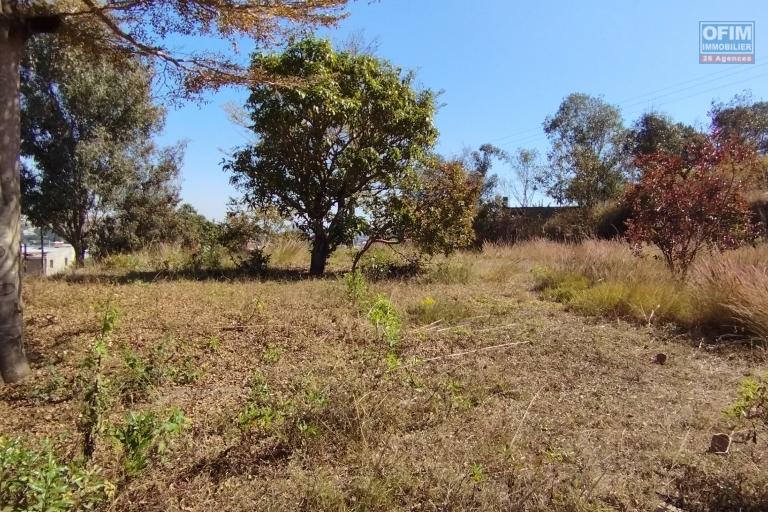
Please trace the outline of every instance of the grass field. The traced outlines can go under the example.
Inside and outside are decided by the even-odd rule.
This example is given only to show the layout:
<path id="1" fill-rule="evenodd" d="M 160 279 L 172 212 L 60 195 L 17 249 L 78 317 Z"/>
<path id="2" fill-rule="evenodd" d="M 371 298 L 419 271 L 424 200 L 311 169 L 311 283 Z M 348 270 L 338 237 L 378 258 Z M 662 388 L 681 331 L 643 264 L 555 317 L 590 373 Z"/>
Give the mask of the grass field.
<path id="1" fill-rule="evenodd" d="M 0 433 L 34 445 L 49 437 L 61 458 L 76 457 L 82 450 L 82 402 L 76 384 L 89 348 L 100 332 L 99 316 L 107 303 L 120 314 L 101 365 L 113 392 L 104 414 L 104 432 L 123 421 L 128 411 L 156 411 L 161 417 L 176 406 L 184 412 L 186 425 L 163 456 L 155 458 L 142 471 L 127 475 L 116 443 L 106 433 L 98 439 L 92 461 L 116 487 L 109 510 L 560 510 L 564 511 L 663 510 L 666 503 L 687 511 L 768 509 L 768 447 L 766 434 L 734 443 L 728 456 L 707 453 L 712 435 L 746 428 L 723 411 L 736 400 L 742 378 L 768 372 L 765 350 L 759 343 L 711 343 L 682 329 L 628 315 L 593 316 L 571 301 L 554 301 L 536 290 L 543 269 L 564 270 L 556 255 L 570 249 L 553 247 L 545 254 L 533 245 L 459 254 L 412 279 L 354 283 L 340 276 L 311 281 L 291 272 L 265 280 L 170 279 L 165 274 L 93 267 L 59 280 L 28 280 L 24 287 L 27 346 L 35 375 L 22 384 L 0 388 Z M 666 354 L 666 364 L 657 364 L 657 354 Z M 333 263 L 340 271 L 347 262 L 338 259 Z"/>

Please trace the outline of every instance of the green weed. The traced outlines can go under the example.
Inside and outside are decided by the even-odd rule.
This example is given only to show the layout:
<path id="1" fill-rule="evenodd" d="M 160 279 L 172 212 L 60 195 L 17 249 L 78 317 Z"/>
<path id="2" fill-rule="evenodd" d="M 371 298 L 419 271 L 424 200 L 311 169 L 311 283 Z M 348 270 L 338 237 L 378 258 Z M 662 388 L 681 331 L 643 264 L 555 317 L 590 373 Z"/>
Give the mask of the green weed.
<path id="1" fill-rule="evenodd" d="M 58 458 L 47 440 L 40 449 L 27 448 L 19 439 L 11 439 L 0 436 L 0 503 L 5 511 L 37 511 L 54 512 L 94 510 L 111 499 L 116 487 L 101 475 L 100 468 L 86 468 L 82 462 L 64 462 Z"/>
<path id="2" fill-rule="evenodd" d="M 166 418 L 162 419 L 152 412 L 142 413 L 129 413 L 122 424 L 113 429 L 112 436 L 120 448 L 122 465 L 128 476 L 135 476 L 148 466 L 152 462 L 160 459 L 169 449 L 169 444 L 172 438 L 180 434 L 186 423 L 186 419 L 181 409 L 173 408 Z"/>

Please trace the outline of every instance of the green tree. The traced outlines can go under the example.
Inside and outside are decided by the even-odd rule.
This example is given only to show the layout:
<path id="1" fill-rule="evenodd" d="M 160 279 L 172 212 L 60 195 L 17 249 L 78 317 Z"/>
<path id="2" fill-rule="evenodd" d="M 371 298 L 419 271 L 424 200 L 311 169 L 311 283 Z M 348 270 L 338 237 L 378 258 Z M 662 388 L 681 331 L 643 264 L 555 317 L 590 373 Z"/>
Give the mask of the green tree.
<path id="1" fill-rule="evenodd" d="M 177 227 L 177 240 L 184 248 L 191 249 L 197 249 L 201 246 L 218 237 L 218 227 L 216 223 L 208 219 L 197 211 L 193 206 L 187 203 L 182 203 L 176 210 L 176 218 L 175 223 Z"/>
<path id="2" fill-rule="evenodd" d="M 429 156 L 419 163 L 411 179 L 403 180 L 397 189 L 391 189 L 385 196 L 371 195 L 363 201 L 367 215 L 362 221 L 360 232 L 367 239 L 354 258 L 352 268 L 354 272 L 363 255 L 375 244 L 396 245 L 408 241 L 413 243 L 422 255 L 432 256 L 439 253 L 447 255 L 462 247 L 467 247 L 475 240 L 473 227 L 485 178 L 482 174 L 468 171 L 461 160 L 447 161 L 437 156 Z"/>
<path id="3" fill-rule="evenodd" d="M 86 251 L 102 221 L 125 198 L 126 190 L 132 198 L 131 187 L 141 186 L 141 171 L 153 172 L 149 162 L 153 149 L 147 140 L 162 127 L 163 111 L 152 103 L 148 70 L 136 61 L 125 63 L 117 67 L 109 60 L 94 57 L 74 48 L 62 47 L 51 37 L 40 37 L 27 45 L 27 55 L 22 66 L 22 153 L 32 161 L 24 170 L 24 212 L 39 226 L 53 229 L 74 246 L 77 264 L 82 264 Z"/>
<path id="4" fill-rule="evenodd" d="M 242 37 L 256 39 L 263 47 L 278 43 L 311 27 L 333 25 L 342 15 L 340 10 L 348 0 L 277 0 L 266 2 L 255 0 L 191 0 L 180 2 L 161 0 L 50 0 L 43 2 L 31 0 L 1 0 L 0 5 L 0 134 L 0 180 L 3 184 L 3 193 L 0 199 L 0 282 L 6 292 L 0 298 L 0 375 L 5 382 L 16 382 L 30 372 L 23 349 L 19 246 L 20 220 L 20 67 L 25 43 L 36 34 L 55 32 L 62 43 L 82 47 L 91 55 L 111 56 L 117 63 L 127 56 L 139 56 L 162 73 L 167 83 L 179 84 L 178 92 L 194 93 L 206 87 L 218 87 L 228 84 L 246 84 L 273 80 L 260 69 L 241 67 L 233 57 L 210 51 L 205 45 L 197 45 L 203 50 L 191 51 L 184 43 L 196 37 L 210 37 L 232 43 L 233 48 Z"/>
<path id="5" fill-rule="evenodd" d="M 545 119 L 544 128 L 552 146 L 548 154 L 550 166 L 539 176 L 539 181 L 546 189 L 548 194 L 559 204 L 575 203 L 580 206 L 590 207 L 599 202 L 616 196 L 621 192 L 624 181 L 625 158 L 622 149 L 625 136 L 625 131 L 619 110 L 599 98 L 575 92 L 564 99 L 555 115 Z"/>
<path id="6" fill-rule="evenodd" d="M 541 174 L 541 165 L 539 159 L 539 151 L 532 149 L 518 148 L 513 154 L 509 155 L 507 159 L 513 171 L 513 182 L 507 184 L 505 188 L 508 189 L 510 194 L 520 207 L 528 207 L 532 206 L 533 198 L 538 188 L 537 186 L 536 177 Z"/>
<path id="7" fill-rule="evenodd" d="M 231 182 L 243 192 L 245 202 L 256 208 L 276 205 L 284 216 L 294 219 L 295 225 L 311 241 L 312 251 L 310 273 L 316 277 L 323 274 L 330 254 L 341 244 L 349 243 L 360 231 L 370 197 L 385 196 L 410 177 L 414 163 L 434 144 L 437 133 L 432 121 L 435 110 L 434 95 L 429 91 L 414 90 L 412 74 L 405 74 L 388 63 L 367 55 L 335 51 L 328 41 L 309 39 L 291 45 L 283 54 L 261 54 L 254 56 L 254 66 L 278 77 L 298 76 L 310 85 L 300 90 L 262 85 L 254 87 L 247 103 L 257 140 L 253 145 L 239 149 L 224 168 L 232 172 Z"/>
<path id="8" fill-rule="evenodd" d="M 183 144 L 156 151 L 152 144 L 143 144 L 143 153 L 133 157 L 134 170 L 127 185 L 121 188 L 110 211 L 95 229 L 97 234 L 88 246 L 95 255 L 136 251 L 158 243 L 180 243 L 184 235 L 181 230 L 181 220 L 177 208 L 180 202 L 179 191 L 179 178 L 181 162 L 183 154 Z"/>
<path id="9" fill-rule="evenodd" d="M 625 149 L 632 158 L 660 151 L 671 154 L 684 155 L 685 151 L 693 144 L 700 144 L 706 142 L 706 135 L 700 132 L 691 126 L 683 123 L 675 123 L 667 115 L 655 112 L 646 112 L 638 119 L 628 133 L 625 145 Z"/>
<path id="10" fill-rule="evenodd" d="M 412 196 L 413 211 L 410 237 L 421 251 L 429 256 L 441 253 L 447 256 L 459 248 L 470 246 L 474 239 L 473 224 L 477 213 L 479 200 L 483 190 L 484 180 L 482 175 L 467 171 L 461 161 L 447 161 L 437 158 L 428 162 L 419 173 L 419 183 Z"/>
<path id="11" fill-rule="evenodd" d="M 752 144 L 763 155 L 768 154 L 768 101 L 755 102 L 749 94 L 742 94 L 734 97 L 730 102 L 713 105 L 710 114 L 714 128 L 719 131 L 725 136 L 732 137 L 737 137 L 748 143 Z"/>

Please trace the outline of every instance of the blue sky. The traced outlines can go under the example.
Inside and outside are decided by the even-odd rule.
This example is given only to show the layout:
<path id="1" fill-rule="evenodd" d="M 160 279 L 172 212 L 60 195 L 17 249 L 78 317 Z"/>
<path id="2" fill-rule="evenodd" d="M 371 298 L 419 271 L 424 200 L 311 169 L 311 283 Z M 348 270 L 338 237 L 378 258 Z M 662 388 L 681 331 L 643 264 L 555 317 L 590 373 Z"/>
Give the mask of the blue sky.
<path id="1" fill-rule="evenodd" d="M 647 109 L 669 113 L 673 118 L 705 128 L 708 124 L 707 112 L 713 100 L 725 101 L 748 88 L 756 99 L 768 99 L 768 1 L 597 1 L 519 2 L 508 0 L 382 0 L 378 2 L 359 0 L 350 4 L 350 16 L 336 29 L 323 33 L 338 43 L 356 34 L 378 42 L 378 55 L 406 69 L 415 70 L 422 87 L 443 91 L 436 123 L 441 133 L 437 150 L 448 157 L 489 142 L 510 150 L 523 146 L 546 152 L 547 142 L 541 127 L 546 116 L 555 112 L 561 100 L 572 91 L 598 95 L 619 106 L 628 125 Z M 247 142 L 242 129 L 231 124 L 221 106 L 227 102 L 244 103 L 247 91 L 231 89 L 207 96 L 203 104 L 190 104 L 170 111 L 161 142 L 168 144 L 185 138 L 188 142 L 182 177 L 182 198 L 208 217 L 222 219 L 228 197 L 236 195 L 220 165 L 228 150 Z M 756 64 L 698 64 L 699 21 L 755 21 Z M 501 165 L 495 169 L 502 178 L 509 174 Z"/>

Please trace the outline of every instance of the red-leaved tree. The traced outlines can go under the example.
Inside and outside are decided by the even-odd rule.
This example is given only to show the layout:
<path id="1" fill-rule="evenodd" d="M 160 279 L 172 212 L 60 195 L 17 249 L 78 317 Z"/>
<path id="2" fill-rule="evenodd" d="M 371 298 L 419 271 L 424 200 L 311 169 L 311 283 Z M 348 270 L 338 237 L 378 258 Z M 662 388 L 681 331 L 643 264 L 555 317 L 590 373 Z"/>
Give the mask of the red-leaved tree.
<path id="1" fill-rule="evenodd" d="M 639 182 L 629 188 L 624 198 L 632 211 L 627 236 L 637 251 L 646 243 L 658 247 L 671 271 L 684 277 L 701 249 L 710 248 L 722 250 L 735 248 L 753 236 L 754 228 L 751 222 L 749 206 L 743 196 L 744 179 L 759 162 L 754 149 L 731 139 L 723 139 L 715 132 L 704 141 L 690 146 L 681 155 L 660 151 L 638 157 L 635 163 L 642 173 Z"/>

